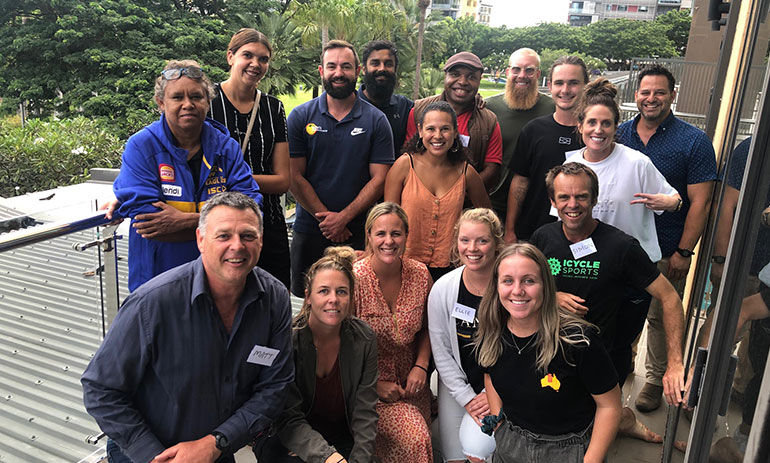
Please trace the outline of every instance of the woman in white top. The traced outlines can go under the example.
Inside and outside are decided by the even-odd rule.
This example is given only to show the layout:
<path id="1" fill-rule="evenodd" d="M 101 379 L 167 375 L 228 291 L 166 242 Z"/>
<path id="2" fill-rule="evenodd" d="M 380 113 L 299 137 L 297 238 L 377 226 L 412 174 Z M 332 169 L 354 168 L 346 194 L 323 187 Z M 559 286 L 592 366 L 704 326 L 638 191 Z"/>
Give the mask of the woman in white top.
<path id="1" fill-rule="evenodd" d="M 454 227 L 454 237 L 451 247 L 452 262 L 461 266 L 442 277 L 434 284 L 428 299 L 428 321 L 432 352 L 439 376 L 438 394 L 440 445 L 444 462 L 463 462 L 467 459 L 474 463 L 479 463 L 490 457 L 495 447 L 495 440 L 481 431 L 481 419 L 490 412 L 484 387 L 484 371 L 477 361 L 473 346 L 473 340 L 478 324 L 476 313 L 491 279 L 495 260 L 503 246 L 503 232 L 501 223 L 493 211 L 486 208 L 467 209 L 461 216 Z"/>
<path id="2" fill-rule="evenodd" d="M 652 261 L 656 262 L 662 259 L 655 226 L 654 214 L 678 210 L 682 202 L 679 194 L 666 180 L 645 154 L 615 142 L 615 138 L 621 113 L 615 100 L 617 89 L 604 77 L 587 84 L 577 108 L 578 128 L 585 147 L 579 150 L 567 152 L 565 162 L 578 162 L 590 166 L 596 173 L 599 180 L 599 195 L 597 204 L 593 209 L 593 217 L 603 222 L 614 226 L 637 239 Z"/>

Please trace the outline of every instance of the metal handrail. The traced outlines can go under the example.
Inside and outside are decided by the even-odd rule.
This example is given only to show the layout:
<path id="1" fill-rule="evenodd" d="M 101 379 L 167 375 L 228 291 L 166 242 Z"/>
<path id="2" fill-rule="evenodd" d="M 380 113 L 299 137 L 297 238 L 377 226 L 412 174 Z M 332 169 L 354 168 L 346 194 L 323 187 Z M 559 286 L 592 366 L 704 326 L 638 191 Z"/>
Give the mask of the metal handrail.
<path id="1" fill-rule="evenodd" d="M 0 235 L 0 252 L 4 252 L 50 239 L 96 227 L 108 224 L 112 220 L 105 218 L 105 211 L 95 211 L 82 216 L 74 220 L 66 220 L 53 222 L 23 229 L 17 230 Z"/>

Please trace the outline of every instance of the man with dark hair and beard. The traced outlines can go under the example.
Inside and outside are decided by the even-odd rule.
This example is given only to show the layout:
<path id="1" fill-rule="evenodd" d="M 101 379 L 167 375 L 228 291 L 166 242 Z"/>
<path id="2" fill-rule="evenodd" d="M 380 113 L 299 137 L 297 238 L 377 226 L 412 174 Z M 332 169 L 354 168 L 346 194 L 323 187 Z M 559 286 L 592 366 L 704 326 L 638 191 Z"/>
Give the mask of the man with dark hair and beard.
<path id="1" fill-rule="evenodd" d="M 362 52 L 362 60 L 363 82 L 360 86 L 358 95 L 362 100 L 371 104 L 384 113 L 391 127 L 394 144 L 394 153 L 397 158 L 405 140 L 408 116 L 414 104 L 411 100 L 401 95 L 393 94 L 397 82 L 398 54 L 396 47 L 392 42 L 385 40 L 374 40 L 366 44 Z"/>
<path id="2" fill-rule="evenodd" d="M 482 98 L 478 93 L 483 70 L 483 65 L 477 56 L 469 52 L 460 52 L 449 58 L 445 65 L 444 91 L 440 94 L 415 101 L 413 110 L 409 113 L 406 138 L 408 142 L 417 132 L 417 122 L 428 105 L 436 101 L 447 101 L 457 115 L 457 122 L 460 140 L 469 152 L 469 161 L 479 174 L 487 191 L 491 191 L 498 180 L 502 153 L 501 133 L 496 116 L 486 108 Z"/>
<path id="3" fill-rule="evenodd" d="M 513 174 L 511 167 L 519 136 L 524 126 L 532 119 L 553 113 L 555 109 L 554 102 L 546 96 L 538 94 L 538 81 L 541 75 L 540 66 L 540 57 L 534 50 L 527 48 L 521 48 L 512 53 L 506 73 L 507 78 L 505 92 L 486 99 L 488 109 L 496 115 L 502 132 L 502 165 L 499 180 L 490 197 L 493 208 L 504 224 L 506 220 L 509 188 Z"/>
<path id="4" fill-rule="evenodd" d="M 386 116 L 373 106 L 361 101 L 355 87 L 360 68 L 356 51 L 350 43 L 340 40 L 331 40 L 323 48 L 319 70 L 325 92 L 318 97 L 295 108 L 288 117 L 287 126 L 290 155 L 291 181 L 290 190 L 298 202 L 291 247 L 291 291 L 295 296 L 304 297 L 304 273 L 323 253 L 326 247 L 342 242 L 360 250 L 364 245 L 364 222 L 369 207 L 382 196 L 385 177 L 394 159 L 393 137 Z"/>

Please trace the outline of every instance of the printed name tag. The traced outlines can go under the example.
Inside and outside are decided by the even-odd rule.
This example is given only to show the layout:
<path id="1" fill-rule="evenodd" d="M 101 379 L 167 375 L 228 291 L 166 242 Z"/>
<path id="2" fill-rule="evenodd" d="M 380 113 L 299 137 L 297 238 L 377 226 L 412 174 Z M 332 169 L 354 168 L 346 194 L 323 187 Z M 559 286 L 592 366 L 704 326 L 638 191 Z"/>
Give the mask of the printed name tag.
<path id="1" fill-rule="evenodd" d="M 470 139 L 470 136 L 468 135 L 458 134 L 459 136 L 459 138 L 464 147 L 468 147 Z"/>
<path id="2" fill-rule="evenodd" d="M 587 238 L 587 239 L 571 245 L 570 246 L 574 259 L 578 259 L 591 254 L 598 252 L 593 241 L 591 237 Z"/>
<path id="3" fill-rule="evenodd" d="M 247 362 L 260 365 L 267 366 L 271 366 L 274 360 L 280 352 L 279 350 L 263 346 L 255 345 L 247 359 Z"/>
<path id="4" fill-rule="evenodd" d="M 476 309 L 456 302 L 451 315 L 456 318 L 465 321 L 472 324 L 475 320 L 475 315 Z"/>

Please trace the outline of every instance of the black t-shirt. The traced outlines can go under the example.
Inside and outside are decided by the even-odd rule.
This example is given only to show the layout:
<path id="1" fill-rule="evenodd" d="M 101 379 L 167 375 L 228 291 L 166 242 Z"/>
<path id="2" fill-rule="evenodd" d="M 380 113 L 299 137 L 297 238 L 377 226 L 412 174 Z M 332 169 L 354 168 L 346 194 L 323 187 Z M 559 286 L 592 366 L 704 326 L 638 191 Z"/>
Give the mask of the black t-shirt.
<path id="1" fill-rule="evenodd" d="M 254 175 L 273 174 L 273 155 L 275 144 L 288 141 L 285 111 L 281 101 L 270 95 L 262 93 L 256 121 L 253 125 L 244 157 Z M 231 137 L 237 141 L 240 147 L 242 140 L 246 133 L 251 116 L 251 111 L 245 114 L 238 111 L 221 89 L 221 84 L 215 84 L 216 97 L 212 100 L 208 116 L 221 123 L 230 131 Z M 263 194 L 263 208 L 265 227 L 285 227 L 285 220 L 279 194 Z"/>
<path id="2" fill-rule="evenodd" d="M 636 239 L 616 228 L 599 221 L 591 236 L 597 251 L 578 259 L 574 258 L 570 248 L 571 242 L 564 236 L 561 221 L 542 226 L 531 236 L 531 242 L 543 252 L 548 261 L 559 291 L 570 293 L 585 299 L 584 305 L 589 309 L 585 317 L 586 320 L 598 326 L 605 346 L 611 346 L 616 329 L 617 311 L 625 296 L 625 287 L 630 286 L 639 290 L 644 290 L 661 274 Z"/>
<path id="3" fill-rule="evenodd" d="M 608 392 L 619 383 L 609 355 L 592 328 L 584 332 L 590 343 L 576 346 L 565 345 L 566 352 L 561 348 L 548 367 L 547 373 L 537 370 L 534 334 L 528 338 L 515 338 L 515 344 L 521 348 L 532 341 L 520 354 L 514 346 L 512 333 L 504 326 L 502 335 L 503 351 L 495 364 L 486 370 L 498 395 L 501 399 L 506 417 L 512 424 L 537 434 L 558 435 L 582 431 L 590 425 L 594 418 L 596 407 L 592 394 L 597 395 Z"/>
<path id="4" fill-rule="evenodd" d="M 518 140 L 511 167 L 513 173 L 529 178 L 529 186 L 516 223 L 515 231 L 518 238 L 524 240 L 529 239 L 533 232 L 542 225 L 555 221 L 557 219 L 550 215 L 550 203 L 545 184 L 545 177 L 548 171 L 555 166 L 563 164 L 565 160 L 565 152 L 578 149 L 582 146 L 581 140 L 574 126 L 564 126 L 556 122 L 552 114 L 533 119 L 523 128 Z"/>
<path id="5" fill-rule="evenodd" d="M 472 345 L 473 337 L 478 326 L 478 320 L 476 317 L 473 324 L 457 318 L 455 318 L 461 364 L 462 368 L 466 375 L 468 382 L 471 386 L 477 395 L 484 389 L 484 371 L 482 367 L 478 365 Z M 478 310 L 482 297 L 474 295 L 468 291 L 461 277 L 457 301 L 458 303 Z"/>

